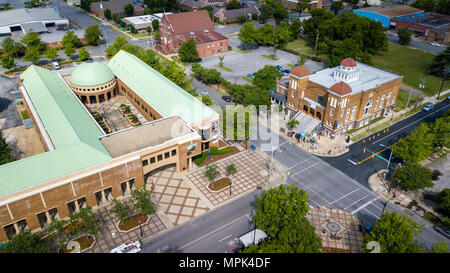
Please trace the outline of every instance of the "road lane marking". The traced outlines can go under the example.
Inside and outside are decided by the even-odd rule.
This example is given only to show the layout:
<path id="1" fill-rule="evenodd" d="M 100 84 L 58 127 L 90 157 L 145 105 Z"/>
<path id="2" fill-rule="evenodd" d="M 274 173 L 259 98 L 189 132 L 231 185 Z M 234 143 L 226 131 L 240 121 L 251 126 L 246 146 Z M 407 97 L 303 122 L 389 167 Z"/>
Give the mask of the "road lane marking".
<path id="1" fill-rule="evenodd" d="M 288 170 L 289 170 L 299 165 L 308 160 L 309 160 L 311 159 L 306 159 L 302 161 L 301 162 L 296 164 L 291 167 L 288 168 Z"/>
<path id="2" fill-rule="evenodd" d="M 327 202 L 329 205 L 330 203 L 330 202 L 320 195 L 307 186 L 303 183 L 296 179 L 291 176 L 290 178 L 304 186 L 304 188 L 318 196 L 320 198 Z M 311 199 L 309 199 L 317 205 L 319 206 L 318 204 Z"/>
<path id="3" fill-rule="evenodd" d="M 321 162 L 318 162 L 304 169 L 303 170 L 296 173 L 292 175 L 291 176 L 291 177 L 296 175 L 304 171 L 305 171 L 310 168 L 320 163 Z"/>
<path id="4" fill-rule="evenodd" d="M 230 237 L 232 234 L 229 235 L 218 241 L 219 242 L 221 242 L 226 239 Z"/>
<path id="5" fill-rule="evenodd" d="M 346 210 L 350 207 L 364 199 L 368 196 L 370 195 L 368 194 L 363 197 L 352 203 L 343 209 Z"/>
<path id="6" fill-rule="evenodd" d="M 436 110 L 436 111 L 425 116 L 420 119 L 413 122 L 404 127 L 399 129 L 394 132 L 393 132 L 374 142 L 372 143 L 375 144 L 380 141 L 381 141 L 387 137 L 412 125 L 426 118 L 431 115 L 435 114 L 441 110 L 450 106 L 449 105 L 448 103 L 447 105 L 441 108 Z"/>
<path id="7" fill-rule="evenodd" d="M 376 154 L 373 156 L 383 160 L 387 162 L 390 162 L 388 160 L 381 156 L 377 153 L 377 154 L 373 152 L 368 149 L 366 150 L 370 152 L 373 154 Z"/>
<path id="8" fill-rule="evenodd" d="M 332 202 L 329 204 L 332 204 L 342 199 L 355 192 L 359 190 L 359 188 L 358 188 L 354 190 L 349 193 L 348 193 Z"/>
<path id="9" fill-rule="evenodd" d="M 359 165 L 353 161 L 349 159 L 346 159 L 354 165 Z"/>
<path id="10" fill-rule="evenodd" d="M 374 201 L 378 200 L 379 198 L 380 197 L 375 197 L 375 198 L 366 203 L 358 208 L 352 212 L 350 213 L 353 214 L 364 208 L 370 204 Z"/>
<path id="11" fill-rule="evenodd" d="M 245 217 L 248 215 L 250 215 L 250 213 L 248 213 L 236 218 L 228 223 L 225 224 L 213 230 L 208 233 L 203 235 L 192 241 L 172 251 L 172 253 L 174 253 L 180 250 L 189 246 L 194 243 L 195 243 L 204 238 L 226 227 L 236 222 L 244 217 Z"/>
<path id="12" fill-rule="evenodd" d="M 366 208 L 364 208 L 365 211 L 371 214 L 375 217 L 379 219 L 380 217 L 376 215 L 370 211 Z"/>

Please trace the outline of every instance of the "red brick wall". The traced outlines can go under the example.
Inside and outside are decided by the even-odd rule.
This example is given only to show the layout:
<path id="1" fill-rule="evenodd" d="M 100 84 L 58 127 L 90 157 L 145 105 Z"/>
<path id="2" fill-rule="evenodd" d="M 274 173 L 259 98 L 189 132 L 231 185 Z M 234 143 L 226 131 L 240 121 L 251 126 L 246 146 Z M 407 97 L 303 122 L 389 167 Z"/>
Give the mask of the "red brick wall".
<path id="1" fill-rule="evenodd" d="M 225 40 L 216 41 L 207 43 L 199 44 L 197 46 L 197 50 L 200 58 L 201 58 L 214 55 L 223 53 L 228 51 L 228 39 L 223 39 Z"/>

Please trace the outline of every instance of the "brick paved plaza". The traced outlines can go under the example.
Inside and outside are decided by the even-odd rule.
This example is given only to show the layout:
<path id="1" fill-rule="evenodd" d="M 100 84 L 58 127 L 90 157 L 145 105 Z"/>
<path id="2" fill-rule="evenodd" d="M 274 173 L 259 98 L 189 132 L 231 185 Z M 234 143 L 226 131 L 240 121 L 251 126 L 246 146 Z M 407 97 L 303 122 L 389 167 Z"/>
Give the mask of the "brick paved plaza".
<path id="1" fill-rule="evenodd" d="M 315 228 L 316 234 L 323 239 L 322 240 L 323 247 L 339 249 L 349 250 L 353 253 L 362 253 L 362 232 L 360 232 L 358 228 L 359 222 L 355 221 L 354 216 L 348 212 L 338 209 L 321 207 L 323 208 L 314 208 L 309 211 L 306 217 Z M 339 240 L 332 237 L 336 233 Z"/>
<path id="2" fill-rule="evenodd" d="M 217 206 L 230 199 L 254 189 L 259 185 L 264 184 L 267 180 L 267 160 L 255 151 L 247 150 L 244 151 L 215 163 L 218 167 L 220 174 L 218 177 L 222 176 L 226 176 L 226 168 L 229 164 L 233 163 L 237 169 L 237 173 L 229 177 L 232 179 L 232 197 L 228 188 L 219 192 L 212 192 L 208 190 L 207 186 L 209 182 L 208 178 L 204 175 L 205 167 L 201 168 L 186 175 L 186 177 L 201 194 L 207 198 L 207 200 L 215 206 Z"/>

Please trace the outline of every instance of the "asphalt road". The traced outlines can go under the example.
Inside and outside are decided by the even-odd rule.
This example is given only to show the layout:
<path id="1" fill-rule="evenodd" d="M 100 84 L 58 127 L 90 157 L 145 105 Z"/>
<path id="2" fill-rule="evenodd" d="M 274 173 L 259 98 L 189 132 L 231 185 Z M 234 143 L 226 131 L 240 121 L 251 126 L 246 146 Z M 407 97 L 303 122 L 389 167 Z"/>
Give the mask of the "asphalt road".
<path id="1" fill-rule="evenodd" d="M 434 46 L 427 42 L 412 40 L 409 45 L 409 47 L 411 47 L 419 49 L 433 53 L 438 54 L 444 51 L 445 51 L 446 47 L 444 46 Z M 398 41 L 398 37 L 390 34 L 385 35 L 388 37 L 389 42 L 397 44 L 399 44 Z"/>

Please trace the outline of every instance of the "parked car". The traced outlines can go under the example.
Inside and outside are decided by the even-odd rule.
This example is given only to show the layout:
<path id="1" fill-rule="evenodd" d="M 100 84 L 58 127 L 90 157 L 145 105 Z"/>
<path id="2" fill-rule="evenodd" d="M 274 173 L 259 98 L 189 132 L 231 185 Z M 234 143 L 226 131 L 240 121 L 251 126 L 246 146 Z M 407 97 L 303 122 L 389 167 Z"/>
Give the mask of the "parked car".
<path id="1" fill-rule="evenodd" d="M 111 250 L 110 253 L 137 253 L 141 251 L 141 243 L 138 241 L 134 241 L 136 242 L 132 242 L 125 244 L 123 244 Z"/>
<path id="2" fill-rule="evenodd" d="M 282 72 L 283 69 L 282 66 L 278 65 L 276 65 L 276 69 L 281 72 Z"/>
<path id="3" fill-rule="evenodd" d="M 431 45 L 436 46 L 440 46 L 440 44 L 436 42 L 432 42 Z"/>
<path id="4" fill-rule="evenodd" d="M 280 72 L 285 76 L 289 75 L 290 71 L 291 70 L 286 69 L 281 71 Z"/>
<path id="5" fill-rule="evenodd" d="M 254 79 L 254 73 L 250 73 L 246 75 L 248 76 L 247 77 L 251 78 L 249 79 Z"/>
<path id="6" fill-rule="evenodd" d="M 64 31 L 66 31 L 70 29 L 68 27 L 64 27 L 63 30 Z"/>
<path id="7" fill-rule="evenodd" d="M 80 64 L 78 62 L 74 62 L 71 64 L 75 67 L 76 67 Z"/>
<path id="8" fill-rule="evenodd" d="M 260 20 L 259 23 L 260 24 L 265 24 L 266 21 L 263 19 L 264 20 Z"/>
<path id="9" fill-rule="evenodd" d="M 437 226 L 433 226 L 433 227 L 436 231 L 440 233 L 446 237 L 450 239 L 450 229 L 444 228 Z"/>
<path id="10" fill-rule="evenodd" d="M 53 67 L 56 71 L 57 70 L 61 68 L 59 64 L 57 63 L 59 62 L 52 62 Z"/>
<path id="11" fill-rule="evenodd" d="M 229 96 L 222 96 L 222 99 L 226 101 L 227 102 L 231 102 L 231 97 Z"/>
<path id="12" fill-rule="evenodd" d="M 431 111 L 434 107 L 434 105 L 433 104 L 429 104 L 425 106 L 422 110 L 426 112 L 427 112 Z"/>
<path id="13" fill-rule="evenodd" d="M 49 28 L 47 31 L 47 33 L 51 33 L 52 32 Z"/>
<path id="14" fill-rule="evenodd" d="M 57 31 L 61 31 L 65 28 L 63 27 L 57 27 L 56 29 Z"/>

